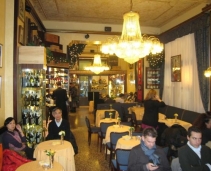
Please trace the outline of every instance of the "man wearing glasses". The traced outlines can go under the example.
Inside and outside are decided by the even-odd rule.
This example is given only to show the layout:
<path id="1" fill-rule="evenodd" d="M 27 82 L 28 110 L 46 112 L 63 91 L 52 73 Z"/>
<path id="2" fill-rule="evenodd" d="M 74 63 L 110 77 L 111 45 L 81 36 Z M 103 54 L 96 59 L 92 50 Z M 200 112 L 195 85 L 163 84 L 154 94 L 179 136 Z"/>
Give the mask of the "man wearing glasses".
<path id="1" fill-rule="evenodd" d="M 182 170 L 183 171 L 211 171 L 211 150 L 209 147 L 202 145 L 201 146 L 202 138 L 202 134 L 201 130 L 196 127 L 193 127 L 193 126 L 188 129 L 188 133 L 187 137 L 188 141 L 187 144 L 182 147 L 178 150 L 178 154 L 179 160 Z"/>

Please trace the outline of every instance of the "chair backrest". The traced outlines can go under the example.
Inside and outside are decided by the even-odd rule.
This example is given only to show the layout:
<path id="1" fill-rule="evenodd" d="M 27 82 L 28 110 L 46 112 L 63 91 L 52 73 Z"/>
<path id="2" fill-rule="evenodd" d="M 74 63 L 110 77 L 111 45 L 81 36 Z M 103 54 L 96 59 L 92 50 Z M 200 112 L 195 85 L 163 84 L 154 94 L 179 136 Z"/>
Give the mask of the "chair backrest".
<path id="1" fill-rule="evenodd" d="M 130 126 L 131 128 L 132 124 L 131 122 L 121 122 L 121 126 L 122 125 Z"/>
<path id="2" fill-rule="evenodd" d="M 109 114 L 112 113 L 112 117 L 111 118 L 115 118 L 116 111 L 105 111 L 104 114 L 105 114 L 105 118 L 110 118 L 110 116 Z"/>
<path id="3" fill-rule="evenodd" d="M 110 126 L 114 125 L 116 123 L 114 122 L 109 123 L 101 122 L 100 125 L 101 134 L 103 135 L 106 134 L 107 128 Z"/>
<path id="4" fill-rule="evenodd" d="M 116 149 L 115 153 L 116 152 L 117 169 L 120 170 L 121 167 L 124 167 L 124 170 L 127 170 L 128 162 L 129 157 L 130 153 L 131 150 L 121 149 Z"/>
<path id="5" fill-rule="evenodd" d="M 85 118 L 86 125 L 89 131 L 91 130 L 91 127 L 90 122 L 87 116 Z"/>
<path id="6" fill-rule="evenodd" d="M 126 132 L 111 132 L 110 135 L 110 141 L 112 149 L 115 149 L 115 147 L 117 143 L 118 139 L 119 139 L 123 136 L 128 135 L 128 131 Z"/>
<path id="7" fill-rule="evenodd" d="M 135 136 L 142 136 L 142 132 L 133 132 L 132 135 Z"/>
<path id="8" fill-rule="evenodd" d="M 136 115 L 133 111 L 131 115 L 132 121 L 133 126 L 137 126 L 137 120 Z"/>

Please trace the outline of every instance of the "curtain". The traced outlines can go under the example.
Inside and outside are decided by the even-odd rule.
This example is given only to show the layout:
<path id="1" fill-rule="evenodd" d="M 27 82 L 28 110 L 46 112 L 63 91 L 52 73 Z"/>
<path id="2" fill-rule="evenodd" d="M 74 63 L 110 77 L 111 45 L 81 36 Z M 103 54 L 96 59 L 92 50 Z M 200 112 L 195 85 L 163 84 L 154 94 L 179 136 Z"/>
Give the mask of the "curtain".
<path id="1" fill-rule="evenodd" d="M 196 52 L 195 47 L 194 34 L 190 34 L 185 36 L 184 36 L 166 44 L 165 45 L 165 70 L 164 81 L 163 96 L 162 98 L 165 103 L 171 106 L 173 106 L 184 109 L 198 112 L 203 113 L 205 112 L 202 102 L 201 96 L 200 94 L 198 74 L 196 59 Z M 182 66 L 181 67 L 181 82 L 171 82 L 171 56 L 181 55 Z"/>

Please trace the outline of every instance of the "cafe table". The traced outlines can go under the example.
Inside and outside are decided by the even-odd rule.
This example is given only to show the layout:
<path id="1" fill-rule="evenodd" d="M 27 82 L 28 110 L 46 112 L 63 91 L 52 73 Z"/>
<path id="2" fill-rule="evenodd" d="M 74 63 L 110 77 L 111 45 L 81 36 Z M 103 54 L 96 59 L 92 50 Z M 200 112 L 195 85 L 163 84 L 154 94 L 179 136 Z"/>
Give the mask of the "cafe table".
<path id="1" fill-rule="evenodd" d="M 39 161 L 31 161 L 33 162 L 29 162 L 22 165 L 17 168 L 16 171 L 43 171 L 46 169 L 42 168 L 42 167 L 39 163 Z M 53 163 L 53 168 L 49 168 L 46 170 L 51 171 L 65 171 L 62 166 L 62 165 L 55 161 Z"/>
<path id="2" fill-rule="evenodd" d="M 141 137 L 138 137 L 134 136 L 130 139 L 126 139 L 123 137 L 119 139 L 118 140 L 116 145 L 116 149 L 119 149 L 117 148 L 122 149 L 131 149 L 136 146 L 140 144 L 141 142 Z"/>
<path id="3" fill-rule="evenodd" d="M 46 155 L 44 151 L 46 150 L 50 150 L 50 149 L 55 151 L 56 152 L 54 156 L 54 161 L 56 161 L 60 163 L 63 167 L 65 171 L 75 171 L 75 163 L 74 156 L 75 154 L 71 143 L 67 141 L 64 140 L 63 142 L 65 143 L 61 144 L 60 141 L 60 140 L 48 140 L 50 141 L 45 141 L 38 144 L 34 151 L 34 155 L 33 155 L 36 160 L 40 161 L 44 161 L 48 160 L 48 156 Z"/>
<path id="4" fill-rule="evenodd" d="M 188 128 L 192 126 L 192 124 L 178 119 L 177 120 L 173 119 L 166 119 L 162 118 L 162 120 L 160 117 L 158 122 L 163 123 L 165 123 L 166 126 L 170 127 L 175 124 L 178 124 L 185 128 L 187 131 L 188 129 Z"/>
<path id="5" fill-rule="evenodd" d="M 124 125 L 119 126 L 117 125 L 112 125 L 114 126 L 109 126 L 107 129 L 105 139 L 105 143 L 111 142 L 110 141 L 110 133 L 113 132 L 127 132 L 127 130 L 129 134 L 129 128 L 131 127 Z"/>
<path id="6" fill-rule="evenodd" d="M 95 125 L 99 127 L 100 123 L 100 120 L 105 118 L 105 111 L 116 111 L 115 116 L 116 119 L 119 115 L 118 111 L 117 111 L 113 109 L 105 109 L 103 110 L 97 110 L 96 113 L 96 121 Z"/>

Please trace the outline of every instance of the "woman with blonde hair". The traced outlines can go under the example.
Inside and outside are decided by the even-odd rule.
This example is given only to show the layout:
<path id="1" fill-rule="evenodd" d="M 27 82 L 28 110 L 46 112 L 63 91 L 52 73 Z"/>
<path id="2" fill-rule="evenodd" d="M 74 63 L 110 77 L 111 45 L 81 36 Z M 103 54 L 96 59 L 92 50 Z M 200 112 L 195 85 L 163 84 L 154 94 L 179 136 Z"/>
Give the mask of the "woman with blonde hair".
<path id="1" fill-rule="evenodd" d="M 144 115 L 142 121 L 142 126 L 143 130 L 145 128 L 152 127 L 157 128 L 158 124 L 158 120 L 159 108 L 165 106 L 165 103 L 161 100 L 157 94 L 156 90 L 152 89 L 150 89 L 147 94 L 144 100 Z"/>

